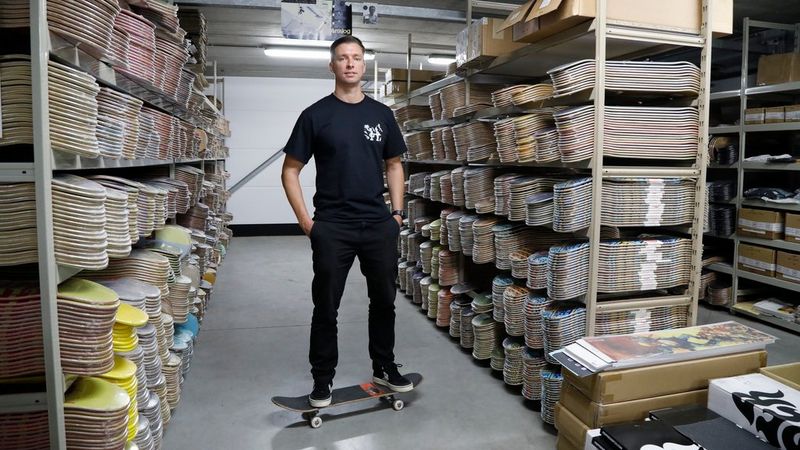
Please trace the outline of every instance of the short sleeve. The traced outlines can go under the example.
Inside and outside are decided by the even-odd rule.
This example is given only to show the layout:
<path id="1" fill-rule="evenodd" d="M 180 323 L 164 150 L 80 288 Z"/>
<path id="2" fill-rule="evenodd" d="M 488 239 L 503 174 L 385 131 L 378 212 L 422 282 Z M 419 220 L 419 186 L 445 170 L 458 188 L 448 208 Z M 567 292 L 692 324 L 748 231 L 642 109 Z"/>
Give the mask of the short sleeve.
<path id="1" fill-rule="evenodd" d="M 396 157 L 407 152 L 407 148 L 398 124 L 390 110 L 386 107 L 386 113 L 388 125 L 388 131 L 383 153 L 383 158 L 384 160 Z"/>
<path id="2" fill-rule="evenodd" d="M 307 165 L 313 154 L 313 126 L 310 115 L 307 110 L 302 112 L 295 125 L 288 141 L 283 150 L 285 154 L 289 155 Z"/>

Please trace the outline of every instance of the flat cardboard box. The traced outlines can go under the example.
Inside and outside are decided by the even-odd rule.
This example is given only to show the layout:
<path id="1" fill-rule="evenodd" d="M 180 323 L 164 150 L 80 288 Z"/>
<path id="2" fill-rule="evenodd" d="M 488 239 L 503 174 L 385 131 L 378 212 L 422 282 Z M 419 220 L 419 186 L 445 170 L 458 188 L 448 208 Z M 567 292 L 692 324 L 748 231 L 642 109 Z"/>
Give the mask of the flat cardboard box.
<path id="1" fill-rule="evenodd" d="M 517 43 L 512 40 L 512 30 L 501 28 L 505 20 L 494 18 L 483 18 L 474 22 L 457 35 L 456 44 L 456 57 L 458 66 L 477 67 L 489 62 L 498 56 L 510 53 L 527 45 L 521 43 Z M 469 36 L 466 35 L 469 29 Z"/>
<path id="2" fill-rule="evenodd" d="M 555 415 L 555 425 L 559 434 L 559 438 L 563 438 L 568 441 L 574 444 L 580 444 L 585 443 L 587 434 L 590 429 L 590 427 L 582 422 L 570 410 L 563 406 L 561 402 L 556 403 L 554 411 Z"/>
<path id="3" fill-rule="evenodd" d="M 582 446 L 580 447 L 571 441 L 559 435 L 556 440 L 556 450 L 584 450 Z"/>
<path id="4" fill-rule="evenodd" d="M 787 242 L 791 242 L 800 243 L 800 214 L 786 213 L 785 217 L 784 238 Z"/>
<path id="5" fill-rule="evenodd" d="M 796 283 L 800 283 L 800 254 L 791 253 L 783 251 L 778 251 L 776 257 L 776 278 Z"/>
<path id="6" fill-rule="evenodd" d="M 745 111 L 745 124 L 763 124 L 765 119 L 765 113 L 764 108 L 747 108 Z"/>
<path id="7" fill-rule="evenodd" d="M 575 375 L 567 370 L 563 371 L 564 383 L 569 383 L 594 402 L 608 404 L 691 391 L 707 388 L 709 379 L 726 377 L 756 372 L 767 364 L 767 354 L 764 350 L 736 354 L 636 368 L 603 372 L 582 378 Z M 654 384 L 654 378 L 660 381 Z"/>
<path id="8" fill-rule="evenodd" d="M 607 10 L 608 20 L 643 27 L 684 32 L 699 33 L 701 19 L 701 3 L 696 0 L 673 0 L 666 2 L 659 0 L 609 0 Z M 526 20 L 531 21 L 538 18 L 540 23 L 527 35 L 518 37 L 520 42 L 536 42 L 596 17 L 596 0 L 537 0 Z M 716 0 L 714 4 L 713 16 L 711 20 L 712 28 L 715 38 L 731 34 L 733 30 L 733 0 Z"/>
<path id="9" fill-rule="evenodd" d="M 792 363 L 781 365 L 765 367 L 760 369 L 760 373 L 778 381 L 796 390 L 800 391 L 800 361 Z"/>
<path id="10" fill-rule="evenodd" d="M 605 404 L 594 402 L 584 395 L 576 388 L 568 383 L 563 383 L 559 402 L 582 422 L 590 428 L 595 428 L 603 426 L 646 419 L 650 411 L 658 409 L 697 404 L 701 405 L 706 404 L 708 391 L 704 389 L 649 398 L 616 403 Z"/>
<path id="11" fill-rule="evenodd" d="M 776 251 L 772 249 L 742 243 L 739 246 L 738 269 L 770 277 L 775 277 L 776 261 Z"/>
<path id="12" fill-rule="evenodd" d="M 798 450 L 798 444 L 792 441 L 797 439 L 800 428 L 800 392 L 776 380 L 759 373 L 712 380 L 709 389 L 708 408 L 775 447 L 787 450 Z"/>
<path id="13" fill-rule="evenodd" d="M 782 238 L 784 231 L 784 212 L 749 208 L 741 208 L 739 214 L 737 232 L 738 236 L 746 236 L 772 240 Z"/>
<path id="14" fill-rule="evenodd" d="M 384 97 L 391 97 L 408 93 L 407 85 L 407 81 L 393 81 L 384 84 Z M 420 82 L 411 82 L 411 87 L 412 91 L 420 88 L 425 86 L 430 83 Z"/>
<path id="15" fill-rule="evenodd" d="M 782 106 L 778 107 L 774 107 L 764 108 L 764 123 L 781 123 L 785 122 L 785 107 Z"/>
<path id="16" fill-rule="evenodd" d="M 757 86 L 765 85 L 778 84 L 797 81 L 800 81 L 800 53 L 785 53 L 781 54 L 764 55 L 759 58 L 757 77 Z"/>
<path id="17" fill-rule="evenodd" d="M 515 9 L 506 19 L 501 26 L 501 29 L 512 28 L 512 40 L 515 42 L 521 42 L 527 36 L 535 32 L 539 29 L 539 18 L 534 18 L 528 21 L 527 19 L 531 10 L 536 2 L 536 0 L 530 0 Z"/>
<path id="18" fill-rule="evenodd" d="M 800 105 L 790 105 L 785 107 L 785 122 L 800 122 Z"/>
<path id="19" fill-rule="evenodd" d="M 424 82 L 429 83 L 443 76 L 445 72 L 437 71 L 412 69 L 411 72 L 411 82 Z M 385 81 L 386 83 L 394 81 L 407 81 L 409 76 L 408 70 L 404 69 L 397 69 L 393 68 L 388 70 L 385 74 Z"/>

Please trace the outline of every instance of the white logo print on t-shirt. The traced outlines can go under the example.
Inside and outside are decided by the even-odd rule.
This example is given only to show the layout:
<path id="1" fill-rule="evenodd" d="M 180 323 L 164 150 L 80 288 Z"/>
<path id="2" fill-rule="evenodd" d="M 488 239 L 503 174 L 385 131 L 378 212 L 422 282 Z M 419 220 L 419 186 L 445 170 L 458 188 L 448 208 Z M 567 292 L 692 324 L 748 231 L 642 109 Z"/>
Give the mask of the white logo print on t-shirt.
<path id="1" fill-rule="evenodd" d="M 375 125 L 373 128 L 366 124 L 365 123 L 364 128 L 364 135 L 367 140 L 374 142 L 382 142 L 382 135 L 383 131 L 380 124 Z"/>

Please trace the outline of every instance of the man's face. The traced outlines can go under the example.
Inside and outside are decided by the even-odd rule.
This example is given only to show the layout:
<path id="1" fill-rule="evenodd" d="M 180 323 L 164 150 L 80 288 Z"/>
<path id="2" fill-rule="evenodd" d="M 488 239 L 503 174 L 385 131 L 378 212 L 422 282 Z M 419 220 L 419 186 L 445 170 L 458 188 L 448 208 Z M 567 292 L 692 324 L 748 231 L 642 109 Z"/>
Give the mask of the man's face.
<path id="1" fill-rule="evenodd" d="M 364 53 L 361 47 L 355 43 L 345 43 L 340 45 L 335 49 L 335 53 L 330 64 L 330 69 L 338 82 L 346 84 L 356 84 L 360 83 L 366 69 L 366 65 L 364 59 Z"/>

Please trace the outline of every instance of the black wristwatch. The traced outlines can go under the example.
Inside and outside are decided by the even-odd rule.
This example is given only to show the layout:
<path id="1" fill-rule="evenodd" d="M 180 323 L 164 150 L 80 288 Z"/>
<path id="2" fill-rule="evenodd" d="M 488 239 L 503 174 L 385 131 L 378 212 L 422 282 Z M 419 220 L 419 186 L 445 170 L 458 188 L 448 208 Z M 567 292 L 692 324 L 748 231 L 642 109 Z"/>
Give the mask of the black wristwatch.
<path id="1" fill-rule="evenodd" d="M 392 210 L 391 212 L 392 216 L 400 216 L 402 220 L 406 218 L 406 214 L 404 210 Z"/>

